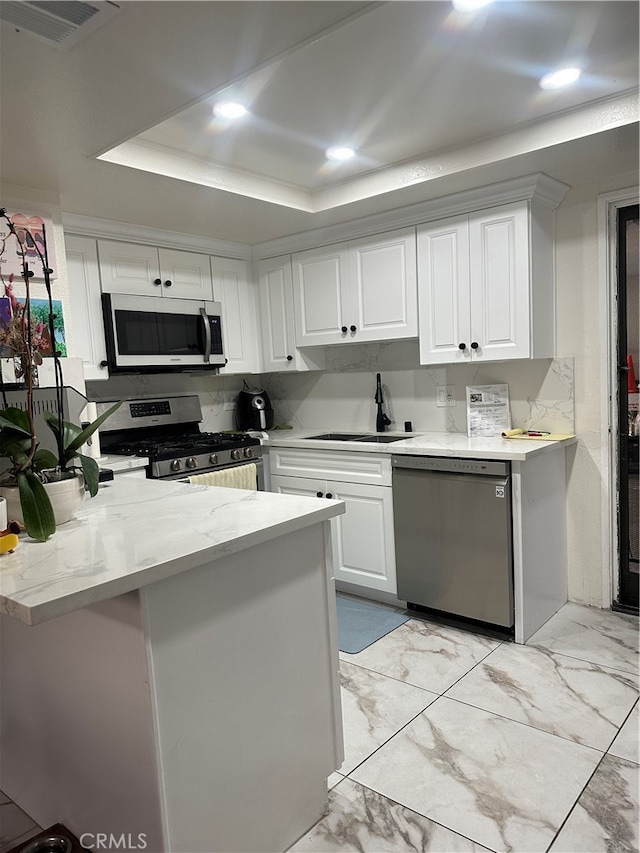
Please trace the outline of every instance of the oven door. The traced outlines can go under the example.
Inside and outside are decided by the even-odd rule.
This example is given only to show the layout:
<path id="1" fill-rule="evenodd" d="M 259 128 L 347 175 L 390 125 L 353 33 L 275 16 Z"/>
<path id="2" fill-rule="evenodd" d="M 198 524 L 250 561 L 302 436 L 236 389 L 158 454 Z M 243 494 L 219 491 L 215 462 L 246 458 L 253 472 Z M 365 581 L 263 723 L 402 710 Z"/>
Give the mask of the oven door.
<path id="1" fill-rule="evenodd" d="M 233 467 L 240 467 L 244 465 L 253 463 L 256 467 L 256 490 L 263 491 L 265 487 L 264 480 L 264 465 L 261 457 L 255 459 L 247 460 L 218 467 L 209 471 L 201 471 L 197 473 L 210 473 L 217 470 L 218 471 L 227 470 Z M 174 475 L 170 475 L 162 478 L 164 480 L 178 480 L 182 482 L 189 483 L 189 475 L 183 472 Z"/>
<path id="2" fill-rule="evenodd" d="M 102 295 L 103 311 L 109 366 L 112 372 L 162 371 L 184 369 L 215 369 L 225 364 L 222 342 L 221 321 L 221 304 L 213 302 L 106 293 Z"/>

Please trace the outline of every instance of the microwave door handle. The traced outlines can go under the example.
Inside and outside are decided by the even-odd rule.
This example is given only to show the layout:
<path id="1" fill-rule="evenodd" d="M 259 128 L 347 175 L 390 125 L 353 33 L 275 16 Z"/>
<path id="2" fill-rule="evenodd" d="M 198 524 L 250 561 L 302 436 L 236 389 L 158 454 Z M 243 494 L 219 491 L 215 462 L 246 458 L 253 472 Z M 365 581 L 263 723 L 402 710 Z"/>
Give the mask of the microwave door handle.
<path id="1" fill-rule="evenodd" d="M 205 363 L 209 363 L 211 354 L 211 332 L 207 312 L 205 308 L 201 306 L 200 313 L 204 326 L 205 347 L 204 358 Z"/>

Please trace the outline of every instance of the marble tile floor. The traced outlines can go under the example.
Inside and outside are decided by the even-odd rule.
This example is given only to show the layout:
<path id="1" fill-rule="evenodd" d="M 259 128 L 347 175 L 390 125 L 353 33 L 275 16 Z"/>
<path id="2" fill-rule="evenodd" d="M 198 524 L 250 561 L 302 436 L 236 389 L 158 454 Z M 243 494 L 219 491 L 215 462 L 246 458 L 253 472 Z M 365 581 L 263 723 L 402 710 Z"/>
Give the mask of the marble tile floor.
<path id="1" fill-rule="evenodd" d="M 357 655 L 340 654 L 346 761 L 329 780 L 329 813 L 288 852 L 358 851 L 362 853 L 509 851 L 516 853 L 637 853 L 640 761 L 638 751 L 638 620 L 632 617 L 567 603 L 524 647 L 413 618 Z M 35 835 L 40 828 L 6 796 L 0 794 L 0 853 Z"/>
<path id="2" fill-rule="evenodd" d="M 399 853 L 403 851 L 512 851 L 516 853 L 637 853 L 639 844 L 638 663 L 638 618 L 568 603 L 522 647 L 413 618 L 356 656 L 340 653 L 345 747 L 345 763 L 329 780 L 329 813 L 288 852 L 346 851 L 365 853 Z"/>

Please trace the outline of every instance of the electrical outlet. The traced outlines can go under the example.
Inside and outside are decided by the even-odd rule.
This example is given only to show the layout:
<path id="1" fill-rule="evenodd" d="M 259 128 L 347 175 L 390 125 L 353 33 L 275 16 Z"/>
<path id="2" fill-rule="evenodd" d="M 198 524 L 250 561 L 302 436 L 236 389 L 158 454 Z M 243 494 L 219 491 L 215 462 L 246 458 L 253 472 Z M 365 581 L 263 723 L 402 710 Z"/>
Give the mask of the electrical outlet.
<path id="1" fill-rule="evenodd" d="M 448 407 L 456 405 L 455 390 L 455 385 L 438 385 L 437 388 L 436 403 L 437 407 Z"/>

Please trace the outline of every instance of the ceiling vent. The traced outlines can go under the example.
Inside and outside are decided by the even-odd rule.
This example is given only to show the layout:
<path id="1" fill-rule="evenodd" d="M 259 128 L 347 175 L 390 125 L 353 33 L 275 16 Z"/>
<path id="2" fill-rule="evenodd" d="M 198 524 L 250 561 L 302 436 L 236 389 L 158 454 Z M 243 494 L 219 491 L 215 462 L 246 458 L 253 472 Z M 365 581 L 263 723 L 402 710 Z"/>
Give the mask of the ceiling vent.
<path id="1" fill-rule="evenodd" d="M 12 0 L 1 0 L 0 5 L 0 20 L 12 26 L 18 31 L 23 31 L 50 45 L 66 48 L 76 44 L 83 38 L 112 17 L 119 9 L 118 5 L 108 0 L 91 2 L 58 2 L 58 0 L 41 0 L 41 2 L 12 2 Z"/>

